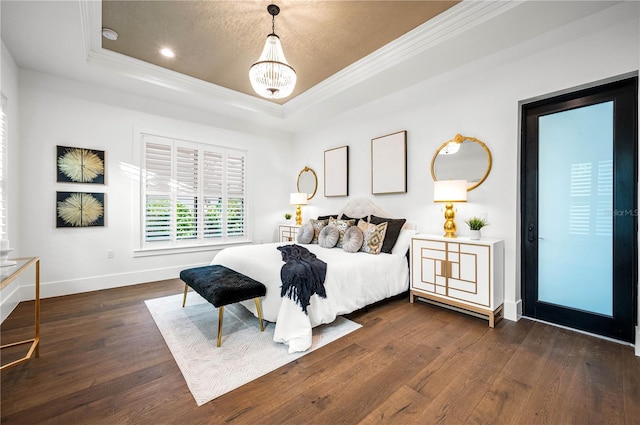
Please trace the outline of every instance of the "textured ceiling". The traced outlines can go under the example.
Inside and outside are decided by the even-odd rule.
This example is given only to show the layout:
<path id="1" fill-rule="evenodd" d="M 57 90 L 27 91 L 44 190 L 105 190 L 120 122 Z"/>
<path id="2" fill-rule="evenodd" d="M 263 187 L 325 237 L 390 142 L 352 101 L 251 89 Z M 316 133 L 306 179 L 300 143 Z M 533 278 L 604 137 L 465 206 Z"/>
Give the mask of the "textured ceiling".
<path id="1" fill-rule="evenodd" d="M 118 32 L 117 42 L 102 38 L 103 48 L 113 51 L 233 90 L 255 96 L 248 79 L 249 68 L 259 57 L 267 35 L 271 32 L 271 17 L 267 11 L 268 1 L 234 1 L 226 0 L 204 1 L 140 1 L 104 0 L 102 6 L 102 25 Z M 298 82 L 290 98 L 273 101 L 282 104 L 456 4 L 458 1 L 312 1 L 283 0 L 275 2 L 281 10 L 275 19 L 275 31 L 281 39 L 286 59 L 297 72 Z M 172 48 L 177 56 L 172 59 L 163 57 L 158 50 L 164 47 Z"/>

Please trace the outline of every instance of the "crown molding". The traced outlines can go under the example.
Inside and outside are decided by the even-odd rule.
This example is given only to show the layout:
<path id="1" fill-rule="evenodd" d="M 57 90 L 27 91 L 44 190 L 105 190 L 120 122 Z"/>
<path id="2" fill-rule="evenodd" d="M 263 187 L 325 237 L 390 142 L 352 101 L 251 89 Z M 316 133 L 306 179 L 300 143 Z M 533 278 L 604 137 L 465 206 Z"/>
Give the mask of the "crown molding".
<path id="1" fill-rule="evenodd" d="M 213 106 L 237 108 L 245 112 L 252 112 L 265 114 L 274 118 L 283 118 L 283 111 L 281 105 L 223 87 L 118 53 L 101 48 L 102 15 L 101 2 L 89 0 L 80 0 L 82 28 L 87 64 L 104 69 L 107 69 L 124 76 L 180 93 L 195 95 L 199 97 L 206 97 L 208 102 Z"/>
<path id="2" fill-rule="evenodd" d="M 412 30 L 337 73 L 284 104 L 285 116 L 289 116 L 328 99 L 336 94 L 356 85 L 401 63 L 419 55 L 430 49 L 495 17 L 523 3 L 510 1 L 482 1 L 464 0 L 446 11 Z"/>

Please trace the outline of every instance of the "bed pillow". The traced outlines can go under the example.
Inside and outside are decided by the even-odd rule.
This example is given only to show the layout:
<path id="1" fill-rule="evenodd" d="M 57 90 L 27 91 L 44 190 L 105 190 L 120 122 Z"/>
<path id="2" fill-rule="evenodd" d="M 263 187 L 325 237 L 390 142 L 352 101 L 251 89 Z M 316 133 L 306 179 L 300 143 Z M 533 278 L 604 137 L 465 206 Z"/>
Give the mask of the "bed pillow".
<path id="1" fill-rule="evenodd" d="M 361 220 L 358 226 L 363 232 L 363 244 L 361 250 L 364 252 L 372 254 L 379 254 L 383 245 L 388 224 L 387 222 L 375 225 L 377 224 L 368 223 Z"/>
<path id="2" fill-rule="evenodd" d="M 327 220 L 332 219 L 330 218 L 337 219 L 338 217 L 338 215 L 326 215 L 324 216 L 318 216 L 317 220 Z"/>
<path id="3" fill-rule="evenodd" d="M 339 220 L 331 218 L 328 223 L 337 227 L 340 233 L 338 241 L 335 247 L 342 248 L 344 235 L 347 229 L 351 227 L 355 224 L 355 220 Z"/>
<path id="4" fill-rule="evenodd" d="M 328 224 L 322 228 L 319 235 L 318 240 L 319 245 L 324 248 L 333 248 L 338 241 L 340 234 L 339 230 L 336 226 L 332 224 Z"/>
<path id="5" fill-rule="evenodd" d="M 362 247 L 364 239 L 363 232 L 359 227 L 355 226 L 351 226 L 345 231 L 343 239 L 343 243 L 342 247 L 345 252 L 354 253 L 359 251 Z"/>
<path id="6" fill-rule="evenodd" d="M 402 229 L 396 242 L 392 250 L 391 254 L 398 254 L 403 256 L 406 255 L 411 243 L 411 239 L 418 231 L 411 229 Z"/>
<path id="7" fill-rule="evenodd" d="M 369 222 L 373 224 L 380 224 L 384 222 L 388 222 L 387 230 L 381 252 L 387 253 L 391 253 L 394 246 L 397 240 L 401 230 L 407 219 L 399 219 L 383 218 L 372 215 L 370 218 Z"/>
<path id="8" fill-rule="evenodd" d="M 354 220 L 354 225 L 358 225 L 359 221 L 361 220 L 368 221 L 368 217 L 354 218 L 346 216 L 348 215 L 342 214 L 340 218 L 342 220 Z"/>
<path id="9" fill-rule="evenodd" d="M 329 220 L 320 220 L 310 219 L 309 222 L 310 223 L 314 230 L 314 235 L 312 240 L 311 243 L 318 243 L 318 237 L 322 228 L 323 228 L 327 225 L 328 221 Z"/>
<path id="10" fill-rule="evenodd" d="M 299 228 L 296 239 L 298 243 L 303 244 L 307 244 L 311 243 L 315 234 L 314 229 L 311 223 L 307 223 Z"/>

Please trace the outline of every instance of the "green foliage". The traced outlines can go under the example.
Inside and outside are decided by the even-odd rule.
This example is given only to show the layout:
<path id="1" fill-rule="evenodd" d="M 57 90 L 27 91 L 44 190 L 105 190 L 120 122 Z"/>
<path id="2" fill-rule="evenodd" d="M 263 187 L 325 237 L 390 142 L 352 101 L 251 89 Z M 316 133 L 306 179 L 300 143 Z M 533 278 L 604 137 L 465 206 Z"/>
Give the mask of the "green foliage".
<path id="1" fill-rule="evenodd" d="M 197 229 L 198 225 L 198 200 L 187 198 L 176 199 L 175 213 L 171 212 L 171 204 L 169 198 L 148 198 L 146 205 L 147 229 L 145 238 L 149 241 L 170 240 L 169 225 L 172 215 L 175 214 L 176 224 L 176 236 L 177 240 L 188 239 L 194 239 L 198 237 Z M 205 200 L 204 211 L 203 238 L 214 238 L 223 236 L 223 203 L 221 198 Z M 227 200 L 226 223 L 226 236 L 241 236 L 245 233 L 244 216 L 244 200 L 240 198 L 231 198 Z"/>
<path id="2" fill-rule="evenodd" d="M 180 239 L 196 238 L 196 221 L 195 206 L 191 206 L 183 203 L 178 200 L 176 212 L 177 238 Z"/>
<path id="3" fill-rule="evenodd" d="M 284 216 L 286 220 L 287 220 L 291 219 L 292 215 L 293 214 L 287 213 L 285 213 Z"/>
<path id="4" fill-rule="evenodd" d="M 470 226 L 470 230 L 479 230 L 483 227 L 489 225 L 488 221 L 486 219 L 479 217 L 472 217 L 467 220 L 465 220 L 465 223 Z"/>

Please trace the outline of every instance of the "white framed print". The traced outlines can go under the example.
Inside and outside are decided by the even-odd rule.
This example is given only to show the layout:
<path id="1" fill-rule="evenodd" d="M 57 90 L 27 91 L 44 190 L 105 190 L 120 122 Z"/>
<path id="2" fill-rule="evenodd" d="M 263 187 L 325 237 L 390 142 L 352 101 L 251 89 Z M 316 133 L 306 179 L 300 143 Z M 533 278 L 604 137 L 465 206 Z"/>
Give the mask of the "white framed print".
<path id="1" fill-rule="evenodd" d="M 395 133 L 375 138 L 371 140 L 371 191 L 373 195 L 380 194 L 407 193 L 407 159 L 406 130 Z"/>
<path id="2" fill-rule="evenodd" d="M 344 146 L 324 151 L 324 197 L 331 197 L 348 196 L 348 146 Z"/>

